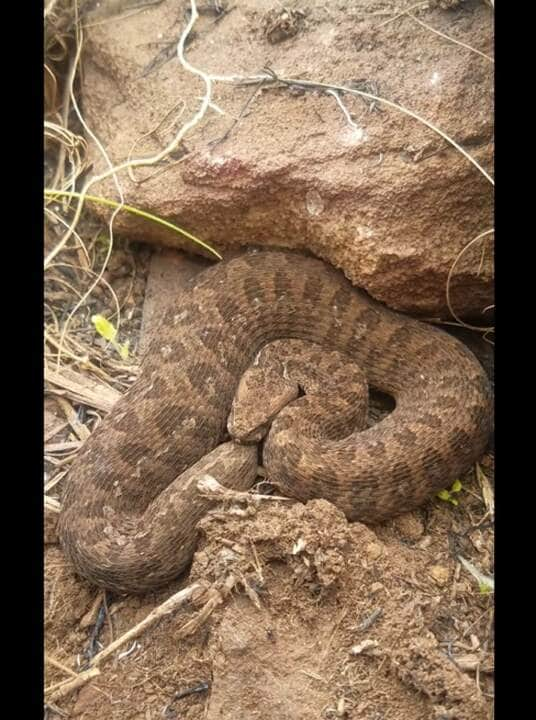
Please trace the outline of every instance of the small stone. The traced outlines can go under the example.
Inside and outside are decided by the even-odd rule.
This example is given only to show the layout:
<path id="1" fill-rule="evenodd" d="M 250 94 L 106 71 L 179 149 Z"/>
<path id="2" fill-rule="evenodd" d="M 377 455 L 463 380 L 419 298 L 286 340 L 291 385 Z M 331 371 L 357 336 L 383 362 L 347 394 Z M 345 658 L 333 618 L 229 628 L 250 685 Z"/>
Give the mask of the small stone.
<path id="1" fill-rule="evenodd" d="M 300 553 L 304 550 L 306 546 L 306 542 L 303 538 L 299 538 L 294 544 L 292 550 L 292 554 L 295 555 Z"/>
<path id="2" fill-rule="evenodd" d="M 383 548 L 381 544 L 375 542 L 367 543 L 366 550 L 368 557 L 373 560 L 377 560 L 383 553 Z"/>
<path id="3" fill-rule="evenodd" d="M 429 573 L 435 582 L 440 586 L 446 585 L 449 579 L 450 574 L 448 568 L 444 566 L 440 565 L 434 565 L 429 568 Z"/>
<path id="4" fill-rule="evenodd" d="M 375 594 L 379 592 L 384 589 L 384 585 L 382 583 L 378 582 L 374 582 L 370 587 L 370 592 L 371 594 Z"/>
<path id="5" fill-rule="evenodd" d="M 317 191 L 313 189 L 308 191 L 306 195 L 306 206 L 307 210 L 310 215 L 315 216 L 321 214 L 324 209 L 324 202 L 321 196 Z"/>
<path id="6" fill-rule="evenodd" d="M 368 654 L 377 654 L 377 649 L 379 644 L 377 641 L 370 639 L 366 639 L 356 645 L 352 646 L 350 653 L 352 655 L 358 655 L 363 653 Z"/>

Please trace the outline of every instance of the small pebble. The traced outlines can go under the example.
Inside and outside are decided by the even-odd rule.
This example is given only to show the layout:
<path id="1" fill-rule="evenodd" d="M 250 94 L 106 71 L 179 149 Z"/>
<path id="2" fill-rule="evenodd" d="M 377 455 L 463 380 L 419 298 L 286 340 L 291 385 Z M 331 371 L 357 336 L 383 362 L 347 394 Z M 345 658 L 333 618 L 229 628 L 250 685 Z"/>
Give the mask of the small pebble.
<path id="1" fill-rule="evenodd" d="M 377 560 L 383 553 L 383 546 L 376 542 L 372 542 L 367 544 L 366 549 L 367 554 L 369 558 L 373 560 Z"/>
<path id="2" fill-rule="evenodd" d="M 439 586 L 443 586 L 448 583 L 450 574 L 448 568 L 444 566 L 440 565 L 434 565 L 430 567 L 428 572 L 433 579 Z"/>
<path id="3" fill-rule="evenodd" d="M 374 582 L 370 587 L 370 592 L 371 594 L 375 594 L 379 592 L 384 589 L 384 585 L 382 583 L 378 582 Z"/>

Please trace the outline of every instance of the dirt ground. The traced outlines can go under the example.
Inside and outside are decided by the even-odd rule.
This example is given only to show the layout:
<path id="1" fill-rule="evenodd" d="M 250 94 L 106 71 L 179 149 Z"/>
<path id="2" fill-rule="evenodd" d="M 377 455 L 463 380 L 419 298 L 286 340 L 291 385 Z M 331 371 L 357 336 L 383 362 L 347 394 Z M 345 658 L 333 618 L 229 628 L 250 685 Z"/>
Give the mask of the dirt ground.
<path id="1" fill-rule="evenodd" d="M 189 573 L 161 591 L 137 597 L 107 597 L 103 611 L 103 594 L 73 575 L 60 550 L 54 530 L 56 513 L 47 513 L 45 559 L 46 688 L 50 688 L 84 667 L 92 641 L 93 654 L 129 630 L 178 590 L 197 581 L 217 594 L 213 613 L 198 617 L 206 597 L 197 597 L 121 647 L 99 666 L 100 674 L 78 690 L 50 702 L 46 711 L 48 720 L 64 717 L 98 720 L 215 719 L 295 720 L 341 718 L 353 720 L 483 720 L 492 717 L 493 679 L 493 596 L 483 591 L 458 558 L 462 557 L 486 575 L 493 575 L 493 518 L 488 486 L 474 467 L 463 479 L 455 504 L 436 498 L 420 509 L 370 529 L 358 523 L 350 524 L 335 507 L 321 500 L 302 505 L 293 501 L 221 502 L 202 523 L 201 541 Z M 170 262 L 150 262 L 148 253 L 125 248 L 116 252 L 107 278 L 132 312 L 127 313 L 121 339 L 130 338 L 133 351 L 137 349 L 145 290 L 155 304 L 154 276 Z M 64 397 L 48 394 L 45 409 L 48 480 L 63 468 L 61 448 L 76 440 L 65 418 Z M 493 483 L 493 454 L 483 457 L 480 471 Z M 96 297 L 93 312 L 106 312 L 108 299 L 103 295 Z M 195 618 L 194 632 L 185 636 L 183 627 Z M 61 481 L 49 493 L 61 499 Z M 165 288 L 164 272 L 155 284 Z M 96 420 L 87 415 L 88 428 Z"/>

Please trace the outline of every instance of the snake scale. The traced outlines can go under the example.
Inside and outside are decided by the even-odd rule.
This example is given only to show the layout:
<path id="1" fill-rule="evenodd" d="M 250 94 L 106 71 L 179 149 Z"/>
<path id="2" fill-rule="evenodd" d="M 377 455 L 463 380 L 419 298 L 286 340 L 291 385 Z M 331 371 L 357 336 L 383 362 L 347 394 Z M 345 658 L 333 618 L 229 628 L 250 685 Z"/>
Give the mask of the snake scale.
<path id="1" fill-rule="evenodd" d="M 284 251 L 251 251 L 206 270 L 172 302 L 142 362 L 139 377 L 87 440 L 71 467 L 65 483 L 58 529 L 62 546 L 77 572 L 94 584 L 120 592 L 142 593 L 174 579 L 190 562 L 197 542 L 196 524 L 213 503 L 200 495 L 196 483 L 207 473 L 229 488 L 248 489 L 254 481 L 258 462 L 258 446 L 230 441 L 226 424 L 240 380 L 265 345 L 289 337 L 343 353 L 363 371 L 370 386 L 393 396 L 396 408 L 380 422 L 360 432 L 329 432 L 329 422 L 318 420 L 328 433 L 314 431 L 317 404 L 305 395 L 294 400 L 275 418 L 264 446 L 263 459 L 269 478 L 282 492 L 303 501 L 320 497 L 331 501 L 351 519 L 374 523 L 416 507 L 462 474 L 484 452 L 491 426 L 491 394 L 487 376 L 478 361 L 462 343 L 440 330 L 390 310 L 352 286 L 343 274 L 317 259 Z M 299 432 L 300 424 L 309 413 L 305 432 Z"/>

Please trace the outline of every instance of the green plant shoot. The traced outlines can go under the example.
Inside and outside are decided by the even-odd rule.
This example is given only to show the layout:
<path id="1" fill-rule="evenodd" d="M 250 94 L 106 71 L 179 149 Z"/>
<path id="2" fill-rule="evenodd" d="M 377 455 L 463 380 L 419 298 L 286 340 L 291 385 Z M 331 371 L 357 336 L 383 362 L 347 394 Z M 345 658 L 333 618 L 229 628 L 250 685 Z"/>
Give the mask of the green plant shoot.
<path id="1" fill-rule="evenodd" d="M 462 483 L 458 480 L 456 480 L 451 487 L 450 490 L 444 489 L 437 493 L 437 497 L 445 502 L 449 502 L 455 506 L 459 505 L 458 504 L 458 500 L 452 495 L 460 492 L 463 488 Z"/>
<path id="2" fill-rule="evenodd" d="M 129 355 L 129 340 L 123 344 L 116 343 L 117 330 L 114 325 L 107 320 L 103 315 L 92 315 L 91 320 L 94 325 L 96 330 L 101 337 L 110 342 L 123 360 L 127 360 Z"/>

